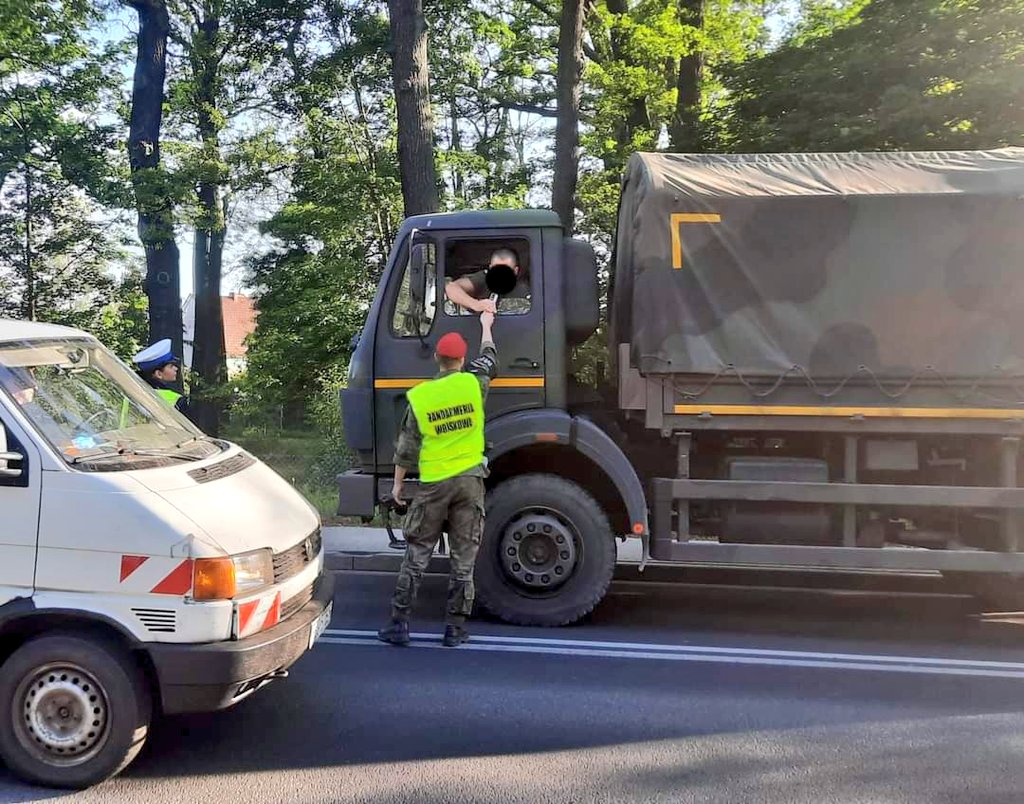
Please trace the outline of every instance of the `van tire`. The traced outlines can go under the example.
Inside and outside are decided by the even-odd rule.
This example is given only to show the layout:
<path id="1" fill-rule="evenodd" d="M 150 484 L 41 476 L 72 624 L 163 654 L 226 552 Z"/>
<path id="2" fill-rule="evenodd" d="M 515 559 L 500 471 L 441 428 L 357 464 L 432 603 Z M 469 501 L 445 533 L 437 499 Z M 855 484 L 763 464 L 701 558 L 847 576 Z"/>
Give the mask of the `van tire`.
<path id="1" fill-rule="evenodd" d="M 151 714 L 151 701 L 144 678 L 129 652 L 104 639 L 65 634 L 48 634 L 31 639 L 16 650 L 0 668 L 0 756 L 12 773 L 31 783 L 60 788 L 83 789 L 118 774 L 137 756 L 147 737 Z M 81 720 L 84 715 L 96 719 L 91 722 Z"/>
<path id="2" fill-rule="evenodd" d="M 570 624 L 589 614 L 605 595 L 612 579 L 616 561 L 616 545 L 607 517 L 595 499 L 581 486 L 558 476 L 546 474 L 527 474 L 503 482 L 487 493 L 487 516 L 475 573 L 478 600 L 484 609 L 504 621 L 518 625 L 555 626 Z M 546 527 L 549 522 L 556 533 L 573 540 L 573 565 L 562 585 L 547 589 L 529 588 L 516 578 L 502 552 L 516 549 L 508 539 L 518 531 L 524 538 L 529 524 L 537 534 Z M 528 523 L 517 531 L 516 525 L 521 522 Z M 555 581 L 553 572 L 544 576 Z M 548 547 L 540 544 L 541 553 Z"/>

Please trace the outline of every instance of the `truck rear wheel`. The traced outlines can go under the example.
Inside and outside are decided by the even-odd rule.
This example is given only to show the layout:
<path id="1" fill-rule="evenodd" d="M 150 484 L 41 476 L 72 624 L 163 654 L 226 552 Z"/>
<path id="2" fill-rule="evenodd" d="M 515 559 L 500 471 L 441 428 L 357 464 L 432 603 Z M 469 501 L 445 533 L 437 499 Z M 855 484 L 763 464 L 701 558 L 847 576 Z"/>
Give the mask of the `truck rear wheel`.
<path id="1" fill-rule="evenodd" d="M 478 598 L 483 607 L 504 621 L 522 625 L 558 626 L 572 623 L 589 613 L 605 595 L 613 575 L 617 549 L 607 518 L 599 505 L 589 493 L 576 484 L 554 475 L 530 474 L 507 480 L 493 489 L 487 496 L 487 518 L 475 574 Z"/>
<path id="2" fill-rule="evenodd" d="M 150 717 L 150 704 L 145 685 L 129 654 L 97 639 L 60 634 L 40 636 L 25 643 L 0 667 L 0 756 L 11 771 L 28 782 L 55 787 L 83 789 L 117 774 L 132 761 L 145 743 Z"/>

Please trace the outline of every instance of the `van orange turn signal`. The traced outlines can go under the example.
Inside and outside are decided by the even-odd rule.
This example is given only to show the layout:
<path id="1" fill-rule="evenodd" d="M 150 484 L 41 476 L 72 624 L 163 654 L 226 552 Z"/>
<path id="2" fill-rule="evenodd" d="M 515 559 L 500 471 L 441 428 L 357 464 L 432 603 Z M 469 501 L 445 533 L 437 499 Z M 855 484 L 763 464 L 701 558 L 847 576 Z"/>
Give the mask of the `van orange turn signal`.
<path id="1" fill-rule="evenodd" d="M 195 600 L 223 600 L 233 598 L 237 590 L 234 560 L 228 557 L 196 559 L 194 563 L 193 596 Z"/>

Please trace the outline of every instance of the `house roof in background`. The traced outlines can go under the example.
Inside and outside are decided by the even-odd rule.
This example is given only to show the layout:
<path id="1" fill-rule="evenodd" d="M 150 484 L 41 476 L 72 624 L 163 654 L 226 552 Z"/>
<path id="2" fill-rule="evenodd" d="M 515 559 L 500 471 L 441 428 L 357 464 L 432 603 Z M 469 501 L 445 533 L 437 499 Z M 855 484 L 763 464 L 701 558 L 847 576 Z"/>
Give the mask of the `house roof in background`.
<path id="1" fill-rule="evenodd" d="M 245 356 L 247 351 L 245 340 L 256 328 L 257 312 L 252 298 L 239 294 L 231 294 L 222 298 L 226 356 L 230 358 L 240 358 Z"/>

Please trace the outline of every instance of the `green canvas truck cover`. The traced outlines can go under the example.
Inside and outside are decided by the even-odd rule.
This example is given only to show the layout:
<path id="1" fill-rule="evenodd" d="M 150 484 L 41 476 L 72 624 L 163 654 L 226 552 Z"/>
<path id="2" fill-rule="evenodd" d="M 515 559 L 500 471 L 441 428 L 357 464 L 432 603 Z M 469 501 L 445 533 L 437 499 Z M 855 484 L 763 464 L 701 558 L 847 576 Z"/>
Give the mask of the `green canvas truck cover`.
<path id="1" fill-rule="evenodd" d="M 759 382 L 784 376 L 839 381 L 859 375 L 937 383 L 989 377 L 1011 383 L 1024 374 L 1024 148 L 982 152 L 732 155 L 637 154 L 631 158 L 624 176 L 610 293 L 610 345 L 629 344 L 632 365 L 643 374 L 719 375 L 732 372 Z"/>

